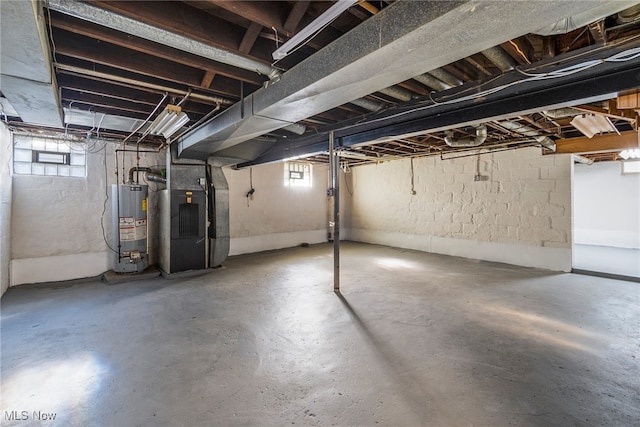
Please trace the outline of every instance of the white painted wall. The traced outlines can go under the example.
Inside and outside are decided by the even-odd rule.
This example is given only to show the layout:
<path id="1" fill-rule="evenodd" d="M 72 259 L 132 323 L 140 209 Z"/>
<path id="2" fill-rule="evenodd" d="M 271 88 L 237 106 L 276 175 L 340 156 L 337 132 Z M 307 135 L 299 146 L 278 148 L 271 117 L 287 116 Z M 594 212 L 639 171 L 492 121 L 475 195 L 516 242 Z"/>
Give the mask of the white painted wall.
<path id="1" fill-rule="evenodd" d="M 93 144 L 95 151 L 87 154 L 87 178 L 53 177 L 13 175 L 13 198 L 11 219 L 11 285 L 67 280 L 99 275 L 113 267 L 113 254 L 104 241 L 101 226 L 102 217 L 107 240 L 112 244 L 110 185 L 116 182 L 115 169 L 115 144 L 100 141 Z M 153 190 L 158 185 L 151 182 L 148 220 L 149 230 L 150 262 L 155 263 L 157 256 L 157 198 Z M 141 166 L 164 165 L 164 155 L 141 153 Z M 126 171 L 135 164 L 135 153 L 127 153 L 125 165 Z M 104 218 L 102 214 L 106 199 Z"/>
<path id="2" fill-rule="evenodd" d="M 295 246 L 305 243 L 313 244 L 327 241 L 327 198 L 326 194 L 328 168 L 324 165 L 313 165 L 312 188 L 284 187 L 284 163 L 274 163 L 246 169 L 236 170 L 225 167 L 224 172 L 229 184 L 230 212 L 230 255 L 234 255 Z M 247 200 L 246 194 L 251 189 L 250 172 L 252 176 L 254 192 L 252 200 Z"/>
<path id="3" fill-rule="evenodd" d="M 12 185 L 11 174 L 12 144 L 12 136 L 4 122 L 0 121 L 0 296 L 4 294 L 10 285 L 9 264 L 10 266 L 11 216 Z"/>
<path id="4" fill-rule="evenodd" d="M 574 242 L 580 244 L 608 246 L 624 248 L 640 248 L 640 174 L 621 175 L 621 166 L 619 162 L 602 162 L 591 165 L 575 164 L 574 171 Z"/>
<path id="5" fill-rule="evenodd" d="M 487 181 L 473 181 L 476 170 L 476 157 L 470 157 L 451 160 L 441 160 L 435 157 L 414 159 L 414 179 L 416 195 L 411 194 L 410 160 L 402 160 L 353 168 L 347 178 L 349 185 L 345 197 L 344 219 L 348 238 L 352 240 L 380 244 L 470 258 L 564 271 L 571 270 L 571 159 L 570 155 L 542 156 L 536 147 L 481 155 L 480 160 L 481 174 L 489 177 Z"/>

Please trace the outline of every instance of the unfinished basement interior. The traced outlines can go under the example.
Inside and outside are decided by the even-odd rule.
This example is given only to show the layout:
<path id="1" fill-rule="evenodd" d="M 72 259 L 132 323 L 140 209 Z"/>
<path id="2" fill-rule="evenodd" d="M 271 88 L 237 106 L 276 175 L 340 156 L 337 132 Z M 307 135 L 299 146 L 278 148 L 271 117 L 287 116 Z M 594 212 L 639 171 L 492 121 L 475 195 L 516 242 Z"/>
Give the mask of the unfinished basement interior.
<path id="1" fill-rule="evenodd" d="M 638 426 L 640 415 L 640 2 L 625 0 L 498 0 L 176 1 L 2 0 L 0 4 L 0 144 L 1 424 L 79 426 L 286 426 Z"/>

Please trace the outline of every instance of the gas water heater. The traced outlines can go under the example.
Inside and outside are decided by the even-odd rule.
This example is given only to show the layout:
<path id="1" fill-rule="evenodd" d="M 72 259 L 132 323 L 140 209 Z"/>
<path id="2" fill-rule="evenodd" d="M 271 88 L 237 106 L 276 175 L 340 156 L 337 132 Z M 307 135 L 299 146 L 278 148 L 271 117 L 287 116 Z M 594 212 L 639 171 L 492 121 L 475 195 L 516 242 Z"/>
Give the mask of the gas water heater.
<path id="1" fill-rule="evenodd" d="M 147 220 L 148 186 L 136 184 L 114 184 L 112 187 L 113 249 L 115 253 L 114 272 L 119 273 L 138 273 L 146 269 L 149 264 L 147 241 Z"/>

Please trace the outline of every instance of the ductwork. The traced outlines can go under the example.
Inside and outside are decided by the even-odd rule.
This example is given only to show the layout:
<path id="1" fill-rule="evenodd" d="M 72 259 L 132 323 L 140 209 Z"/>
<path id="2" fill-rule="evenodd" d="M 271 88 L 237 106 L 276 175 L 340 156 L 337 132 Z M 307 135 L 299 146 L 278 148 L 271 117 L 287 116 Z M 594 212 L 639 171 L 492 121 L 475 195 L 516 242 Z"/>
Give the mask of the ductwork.
<path id="1" fill-rule="evenodd" d="M 39 1 L 0 1 L 0 38 L 1 42 L 0 89 L 22 120 L 27 123 L 58 128 L 62 127 L 62 115 L 56 82 L 51 63 L 51 59 L 42 5 Z"/>
<path id="2" fill-rule="evenodd" d="M 557 119 L 562 118 L 573 117 L 582 114 L 583 112 L 579 110 L 572 108 L 568 107 L 559 109 L 542 111 L 543 115 L 552 119 Z"/>
<path id="3" fill-rule="evenodd" d="M 537 141 L 541 145 L 546 148 L 552 151 L 556 151 L 556 143 L 547 136 L 543 135 L 537 130 L 527 126 L 521 124 L 517 122 L 509 121 L 498 121 L 497 124 L 507 129 L 519 134 L 530 137 Z"/>
<path id="4" fill-rule="evenodd" d="M 594 160 L 592 158 L 588 158 L 580 155 L 574 154 L 572 156 L 574 163 L 579 163 L 583 164 L 590 165 L 594 164 Z"/>
<path id="5" fill-rule="evenodd" d="M 385 107 L 382 103 L 380 103 L 364 98 L 360 98 L 350 101 L 350 103 L 365 109 L 373 112 L 381 110 Z"/>
<path id="6" fill-rule="evenodd" d="M 173 32 L 168 31 L 92 5 L 88 3 L 74 0 L 48 0 L 49 9 L 129 34 L 200 56 L 215 61 L 268 76 L 270 80 L 277 80 L 280 76 L 280 71 L 268 64 L 245 57 L 210 45 Z"/>
<path id="7" fill-rule="evenodd" d="M 74 74 L 86 75 L 100 79 L 132 85 L 138 86 L 153 90 L 161 93 L 165 92 L 174 95 L 187 96 L 191 99 L 213 104 L 231 105 L 233 102 L 228 99 L 213 95 L 204 94 L 168 86 L 155 84 L 148 82 L 144 82 L 116 75 L 64 64 L 56 64 L 56 69 Z"/>
<path id="8" fill-rule="evenodd" d="M 412 98 L 412 94 L 411 92 L 396 86 L 392 86 L 387 88 L 381 89 L 378 92 L 398 100 L 406 102 L 410 101 Z"/>
<path id="9" fill-rule="evenodd" d="M 441 91 L 449 89 L 453 87 L 453 86 L 443 82 L 428 73 L 427 73 L 416 76 L 412 78 L 424 85 L 437 91 Z"/>
<path id="10" fill-rule="evenodd" d="M 461 80 L 457 78 L 450 73 L 441 68 L 435 68 L 427 73 L 452 87 L 454 87 L 463 84 Z"/>
<path id="11" fill-rule="evenodd" d="M 289 125 L 282 128 L 284 130 L 294 133 L 298 135 L 302 135 L 304 134 L 306 130 L 306 126 L 297 123 L 293 123 Z"/>
<path id="12" fill-rule="evenodd" d="M 566 34 L 574 30 L 585 26 L 591 23 L 602 19 L 636 5 L 638 1 L 632 0 L 617 0 L 613 1 L 600 2 L 593 7 L 580 13 L 575 13 L 555 22 L 532 32 L 543 36 L 548 36 Z"/>
<path id="13" fill-rule="evenodd" d="M 282 75 L 278 83 L 258 90 L 240 102 L 178 140 L 180 156 L 200 159 L 208 157 L 233 146 L 380 90 L 431 70 L 430 74 L 451 85 L 460 85 L 460 80 L 444 74 L 440 67 L 558 21 L 559 17 L 573 16 L 592 9 L 596 3 L 577 0 L 567 0 L 560 2 L 544 2 L 545 14 L 540 13 L 541 2 L 502 2 L 452 1 L 432 2 L 428 9 L 420 2 L 403 1 L 395 2 Z M 379 31 L 389 22 L 394 22 L 393 31 Z M 491 26 L 492 22 L 501 22 L 500 32 Z"/>
<path id="14" fill-rule="evenodd" d="M 64 109 L 64 121 L 65 125 L 73 125 L 89 127 L 92 129 L 107 129 L 126 132 L 131 132 L 139 127 L 144 121 L 127 117 L 93 112 L 84 110 L 65 108 Z"/>
<path id="15" fill-rule="evenodd" d="M 488 59 L 493 63 L 500 68 L 501 71 L 506 72 L 511 70 L 515 68 L 516 64 L 512 57 L 505 52 L 500 46 L 495 46 L 480 52 Z"/>
<path id="16" fill-rule="evenodd" d="M 446 144 L 450 147 L 455 148 L 464 148 L 477 147 L 483 144 L 487 137 L 487 130 L 486 126 L 482 124 L 475 126 L 476 132 L 476 138 L 459 138 L 457 139 L 453 138 L 453 131 L 447 131 L 444 140 Z"/>

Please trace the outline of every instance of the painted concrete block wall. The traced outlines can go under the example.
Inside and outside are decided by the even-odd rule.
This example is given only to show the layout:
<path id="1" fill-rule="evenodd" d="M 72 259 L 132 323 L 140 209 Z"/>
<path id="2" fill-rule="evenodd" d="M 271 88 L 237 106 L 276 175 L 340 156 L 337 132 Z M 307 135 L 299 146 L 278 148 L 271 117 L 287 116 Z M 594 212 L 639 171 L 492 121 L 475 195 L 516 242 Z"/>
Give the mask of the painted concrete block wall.
<path id="1" fill-rule="evenodd" d="M 603 162 L 590 165 L 576 164 L 574 171 L 574 242 L 580 244 L 599 245 L 626 248 L 640 248 L 640 174 L 634 174 L 622 175 L 620 162 Z"/>
<path id="2" fill-rule="evenodd" d="M 224 172 L 229 184 L 230 212 L 230 255 L 297 246 L 303 243 L 318 243 L 327 241 L 328 206 L 326 193 L 328 168 L 323 165 L 313 165 L 312 188 L 284 187 L 284 163 L 274 163 L 241 170 L 225 168 Z M 247 199 L 246 194 L 251 188 L 251 178 L 255 192 L 252 199 Z"/>
<path id="3" fill-rule="evenodd" d="M 12 147 L 12 136 L 4 122 L 0 122 L 0 295 L 4 295 L 10 284 L 9 266 L 11 253 L 10 249 L 11 229 L 10 224 L 12 192 L 11 169 Z"/>
<path id="4" fill-rule="evenodd" d="M 414 159 L 414 184 L 415 196 L 411 194 L 410 160 L 401 160 L 353 168 L 347 178 L 352 194 L 346 200 L 345 218 L 348 236 L 351 240 L 375 243 L 463 257 L 564 271 L 571 271 L 571 159 L 570 155 L 542 156 L 536 147 L 481 155 L 477 156 L 445 161 L 435 157 Z M 474 181 L 477 166 L 486 180 Z"/>
<path id="5" fill-rule="evenodd" d="M 104 241 L 101 220 L 106 238 L 113 248 L 111 221 L 111 184 L 116 182 L 115 169 L 115 144 L 96 140 L 90 144 L 94 151 L 87 153 L 87 178 L 54 177 L 19 175 L 13 175 L 13 194 L 11 230 L 11 285 L 67 280 L 99 275 L 113 267 L 113 254 Z M 154 191 L 159 184 L 150 183 L 148 217 L 149 231 L 150 261 L 155 264 L 157 257 L 157 198 Z M 164 156 L 155 153 L 141 153 L 141 166 L 164 165 Z M 125 172 L 135 165 L 135 153 L 128 153 L 125 162 Z M 122 153 L 119 153 L 120 164 L 119 173 L 122 173 Z"/>

